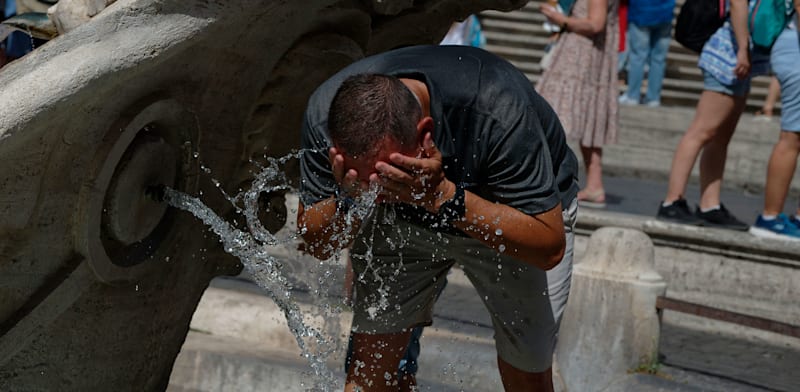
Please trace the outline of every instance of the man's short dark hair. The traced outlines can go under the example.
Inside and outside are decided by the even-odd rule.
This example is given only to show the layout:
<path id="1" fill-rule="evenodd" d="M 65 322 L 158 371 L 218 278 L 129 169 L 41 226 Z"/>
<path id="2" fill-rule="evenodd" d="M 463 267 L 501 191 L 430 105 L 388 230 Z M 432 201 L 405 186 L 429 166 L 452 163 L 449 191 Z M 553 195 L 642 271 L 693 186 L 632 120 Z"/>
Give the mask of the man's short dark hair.
<path id="1" fill-rule="evenodd" d="M 422 115 L 420 103 L 411 91 L 396 77 L 378 74 L 359 74 L 348 77 L 341 85 L 332 101 L 328 118 L 328 127 L 333 143 L 351 156 L 370 157 L 378 152 L 376 142 L 388 135 L 404 146 L 413 145 L 416 141 L 416 126 Z"/>

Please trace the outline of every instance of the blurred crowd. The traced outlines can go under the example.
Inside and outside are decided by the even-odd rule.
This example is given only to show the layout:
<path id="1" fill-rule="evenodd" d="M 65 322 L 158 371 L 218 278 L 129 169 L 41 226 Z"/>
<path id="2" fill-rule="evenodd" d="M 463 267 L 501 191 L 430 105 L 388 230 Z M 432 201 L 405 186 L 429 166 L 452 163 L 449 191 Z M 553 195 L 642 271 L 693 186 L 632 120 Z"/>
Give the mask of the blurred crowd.
<path id="1" fill-rule="evenodd" d="M 603 146 L 617 141 L 617 105 L 659 107 L 669 48 L 673 36 L 683 46 L 698 53 L 703 86 L 693 121 L 675 149 L 670 172 L 668 189 L 655 215 L 658 219 L 685 224 L 748 231 L 757 236 L 800 240 L 800 208 L 787 214 L 783 210 L 800 153 L 800 57 L 800 37 L 797 26 L 800 0 L 685 0 L 674 22 L 675 0 L 561 0 L 542 4 L 541 11 L 547 18 L 544 29 L 553 33 L 547 53 L 542 61 L 543 74 L 536 88 L 551 104 L 559 116 L 569 137 L 579 143 L 586 174 L 585 185 L 578 197 L 584 207 L 604 208 L 606 202 L 602 171 Z M 766 176 L 764 209 L 752 225 L 742 222 L 729 211 L 720 199 L 728 145 L 746 105 L 752 77 L 772 73 L 773 79 L 768 96 L 758 115 L 766 119 L 771 118 L 777 98 L 781 100 L 781 131 L 770 158 Z M 701 196 L 694 210 L 684 196 L 691 172 L 699 159 Z M 618 96 L 618 76 L 626 75 L 626 91 Z"/>

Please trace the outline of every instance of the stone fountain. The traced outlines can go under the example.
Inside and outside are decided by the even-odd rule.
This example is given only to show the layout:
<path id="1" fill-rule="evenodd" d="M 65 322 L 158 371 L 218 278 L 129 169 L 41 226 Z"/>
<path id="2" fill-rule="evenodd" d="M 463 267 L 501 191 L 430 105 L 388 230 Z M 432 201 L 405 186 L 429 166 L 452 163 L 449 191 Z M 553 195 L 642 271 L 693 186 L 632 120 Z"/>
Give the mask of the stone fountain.
<path id="1" fill-rule="evenodd" d="M 238 273 L 240 266 L 194 218 L 154 202 L 145 192 L 153 184 L 163 184 L 199 196 L 218 212 L 232 214 L 230 206 L 206 174 L 222 181 L 222 187 L 233 193 L 251 179 L 255 165 L 267 156 L 282 156 L 299 146 L 298 131 L 306 99 L 316 85 L 340 68 L 364 56 L 400 46 L 437 42 L 453 21 L 484 9 L 511 10 L 528 2 L 517 0 L 299 0 L 121 0 L 100 2 L 103 6 L 89 14 L 75 12 L 86 19 L 25 57 L 0 70 L 0 391 L 50 390 L 165 390 L 173 363 L 187 333 L 191 316 L 202 293 L 213 276 Z M 269 227 L 283 225 L 281 195 L 267 195 L 264 209 L 276 209 L 265 216 Z"/>

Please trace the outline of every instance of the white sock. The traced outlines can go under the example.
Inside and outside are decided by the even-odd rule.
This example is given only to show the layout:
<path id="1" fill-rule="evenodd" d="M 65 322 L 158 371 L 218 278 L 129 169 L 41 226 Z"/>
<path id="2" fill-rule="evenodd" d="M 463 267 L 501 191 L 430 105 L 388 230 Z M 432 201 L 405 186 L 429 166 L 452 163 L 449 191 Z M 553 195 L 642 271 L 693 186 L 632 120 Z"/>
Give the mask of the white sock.
<path id="1" fill-rule="evenodd" d="M 778 215 L 761 215 L 762 219 L 768 221 L 775 220 L 777 216 Z"/>
<path id="2" fill-rule="evenodd" d="M 710 211 L 717 210 L 721 208 L 720 204 L 709 208 L 701 208 L 701 212 L 706 213 Z"/>
<path id="3" fill-rule="evenodd" d="M 676 199 L 672 201 L 666 201 L 666 200 L 662 202 L 662 207 L 669 207 L 673 205 L 676 202 L 683 200 L 685 200 L 683 196 L 683 194 Z"/>

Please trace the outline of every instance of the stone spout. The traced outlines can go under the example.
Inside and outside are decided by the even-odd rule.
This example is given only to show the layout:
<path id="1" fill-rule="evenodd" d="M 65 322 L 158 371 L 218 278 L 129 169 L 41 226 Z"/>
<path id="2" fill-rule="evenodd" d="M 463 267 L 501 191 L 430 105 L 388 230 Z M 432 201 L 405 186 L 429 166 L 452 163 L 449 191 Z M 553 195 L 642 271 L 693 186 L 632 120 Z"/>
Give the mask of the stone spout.
<path id="1" fill-rule="evenodd" d="M 338 1 L 330 0 L 279 1 L 275 0 L 128 0 L 83 2 L 62 0 L 108 8 L 75 13 L 81 22 L 28 55 L 0 69 L 0 391 L 55 390 L 165 390 L 173 362 L 183 342 L 199 297 L 213 276 L 236 273 L 241 269 L 193 217 L 164 207 L 147 195 L 154 185 L 162 184 L 198 196 L 223 216 L 234 211 L 209 179 L 217 179 L 230 194 L 249 181 L 254 165 L 268 156 L 283 156 L 299 146 L 298 131 L 307 97 L 318 84 L 347 64 L 372 53 L 410 44 L 437 43 L 452 21 L 487 8 L 506 10 L 521 7 L 528 1 L 508 0 Z M 286 214 L 264 214 L 279 228 Z M 279 197 L 270 195 L 269 204 L 279 204 Z M 295 178 L 296 167 L 285 168 Z"/>

